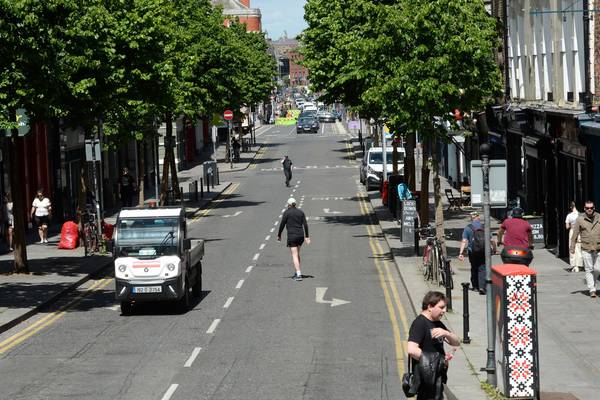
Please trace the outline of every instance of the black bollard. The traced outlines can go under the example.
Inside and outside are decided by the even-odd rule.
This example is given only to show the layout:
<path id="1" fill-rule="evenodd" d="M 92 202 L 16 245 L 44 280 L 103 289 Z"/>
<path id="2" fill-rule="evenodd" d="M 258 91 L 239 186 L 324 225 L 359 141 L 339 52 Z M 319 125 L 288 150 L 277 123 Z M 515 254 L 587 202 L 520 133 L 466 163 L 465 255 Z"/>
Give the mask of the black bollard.
<path id="1" fill-rule="evenodd" d="M 198 201 L 198 180 L 195 180 L 194 185 L 194 193 L 195 193 L 194 195 L 195 201 Z"/>
<path id="2" fill-rule="evenodd" d="M 200 197 L 203 198 L 204 196 L 204 183 L 203 178 L 200 178 Z"/>
<path id="3" fill-rule="evenodd" d="M 418 222 L 418 218 L 414 218 L 414 254 L 417 256 L 419 256 L 419 241 Z"/>
<path id="4" fill-rule="evenodd" d="M 215 175 L 214 170 L 211 174 L 212 187 L 214 190 L 215 184 Z"/>
<path id="5" fill-rule="evenodd" d="M 193 183 L 190 182 L 188 185 L 188 190 L 189 196 L 188 194 L 189 199 L 187 200 L 191 201 L 192 197 L 193 187 Z"/>
<path id="6" fill-rule="evenodd" d="M 180 187 L 180 202 L 182 206 L 184 203 L 184 194 L 183 187 Z"/>
<path id="7" fill-rule="evenodd" d="M 207 176 L 206 184 L 207 182 L 206 191 L 208 193 L 210 193 L 210 177 L 213 175 L 209 174 Z"/>
<path id="8" fill-rule="evenodd" d="M 468 344 L 470 343 L 469 330 L 469 303 L 468 299 L 469 293 L 469 288 L 470 284 L 467 282 L 462 282 L 463 292 L 463 343 Z"/>
<path id="9" fill-rule="evenodd" d="M 445 260 L 445 267 L 444 265 L 445 271 L 444 270 L 445 276 L 445 281 L 447 308 L 448 310 L 452 310 L 452 297 L 451 289 L 452 291 L 451 280 L 452 278 L 451 273 L 450 260 Z"/>

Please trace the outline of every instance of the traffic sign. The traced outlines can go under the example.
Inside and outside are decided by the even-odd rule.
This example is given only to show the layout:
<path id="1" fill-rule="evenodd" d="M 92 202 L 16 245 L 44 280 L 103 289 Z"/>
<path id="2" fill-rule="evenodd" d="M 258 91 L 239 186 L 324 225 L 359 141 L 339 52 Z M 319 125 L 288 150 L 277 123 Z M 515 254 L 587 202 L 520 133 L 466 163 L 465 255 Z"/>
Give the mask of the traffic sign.
<path id="1" fill-rule="evenodd" d="M 228 121 L 232 120 L 233 118 L 233 112 L 230 110 L 225 110 L 224 113 L 224 119 Z"/>

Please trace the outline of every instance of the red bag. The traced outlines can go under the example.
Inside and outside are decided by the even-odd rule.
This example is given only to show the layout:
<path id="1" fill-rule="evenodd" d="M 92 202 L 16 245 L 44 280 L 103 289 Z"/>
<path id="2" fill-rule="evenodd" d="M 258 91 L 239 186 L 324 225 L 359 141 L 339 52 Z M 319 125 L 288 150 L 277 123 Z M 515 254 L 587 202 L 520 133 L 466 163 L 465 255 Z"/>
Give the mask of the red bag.
<path id="1" fill-rule="evenodd" d="M 61 231 L 61 238 L 58 247 L 60 249 L 76 249 L 78 242 L 78 235 L 79 233 L 78 224 L 72 221 L 68 221 L 63 224 Z"/>
<path id="2" fill-rule="evenodd" d="M 384 181 L 382 186 L 381 197 L 382 203 L 383 205 L 387 205 L 388 193 L 388 180 Z"/>

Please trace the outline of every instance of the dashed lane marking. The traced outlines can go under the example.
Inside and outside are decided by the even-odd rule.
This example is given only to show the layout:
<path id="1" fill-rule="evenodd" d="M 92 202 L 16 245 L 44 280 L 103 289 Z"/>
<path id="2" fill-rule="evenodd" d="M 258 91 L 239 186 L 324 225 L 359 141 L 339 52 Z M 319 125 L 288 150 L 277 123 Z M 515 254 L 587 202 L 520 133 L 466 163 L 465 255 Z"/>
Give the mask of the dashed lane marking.
<path id="1" fill-rule="evenodd" d="M 229 297 L 225 303 L 223 307 L 223 308 L 227 309 L 230 306 L 234 299 L 234 297 Z"/>
<path id="2" fill-rule="evenodd" d="M 215 319 L 211 324 L 210 326 L 206 332 L 207 334 L 211 334 L 215 331 L 221 320 L 219 319 Z"/>
<path id="3" fill-rule="evenodd" d="M 192 352 L 192 353 L 184 365 L 184 367 L 188 368 L 192 366 L 193 363 L 202 349 L 201 347 L 196 347 Z"/>

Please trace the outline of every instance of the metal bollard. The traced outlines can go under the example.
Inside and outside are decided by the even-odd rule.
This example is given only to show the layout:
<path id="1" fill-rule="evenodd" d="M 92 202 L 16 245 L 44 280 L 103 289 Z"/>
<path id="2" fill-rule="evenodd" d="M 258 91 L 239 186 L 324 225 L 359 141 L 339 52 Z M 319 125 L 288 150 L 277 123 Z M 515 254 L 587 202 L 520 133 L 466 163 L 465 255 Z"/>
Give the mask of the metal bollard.
<path id="1" fill-rule="evenodd" d="M 414 218 L 414 253 L 416 256 L 420 256 L 419 251 L 419 242 L 418 223 L 418 218 Z"/>
<path id="2" fill-rule="evenodd" d="M 446 292 L 447 308 L 448 310 L 452 310 L 452 291 L 451 293 L 452 288 L 450 283 L 452 278 L 451 273 L 450 260 L 445 260 L 445 284 Z"/>
<path id="3" fill-rule="evenodd" d="M 215 176 L 214 171 L 211 175 L 212 179 L 211 178 L 212 182 L 212 187 L 214 190 L 215 184 Z"/>
<path id="4" fill-rule="evenodd" d="M 220 181 L 219 170 L 218 165 L 216 165 L 216 177 L 217 185 L 221 184 L 220 183 Z"/>
<path id="5" fill-rule="evenodd" d="M 198 201 L 198 180 L 195 180 L 194 183 L 194 197 L 195 201 Z"/>
<path id="6" fill-rule="evenodd" d="M 178 188 L 180 189 L 180 202 L 183 206 L 184 202 L 184 194 L 183 187 Z"/>
<path id="7" fill-rule="evenodd" d="M 470 284 L 467 282 L 462 282 L 463 292 L 463 343 L 468 344 L 471 342 L 469 335 L 469 303 L 468 299 L 469 293 L 469 288 Z"/>
<path id="8" fill-rule="evenodd" d="M 189 199 L 187 200 L 191 201 L 192 197 L 193 187 L 193 183 L 190 182 L 188 185 L 188 190 L 189 196 L 188 194 Z"/>
<path id="9" fill-rule="evenodd" d="M 210 193 L 210 176 L 213 174 L 208 174 L 207 176 L 206 185 L 207 183 L 206 188 L 206 192 L 209 193 Z"/>
<path id="10" fill-rule="evenodd" d="M 203 198 L 204 196 L 204 183 L 203 178 L 200 178 L 200 198 Z"/>

